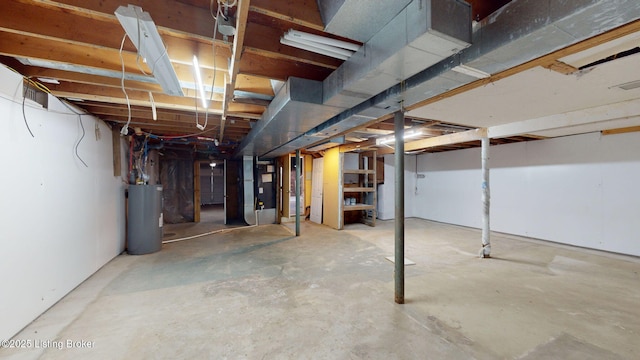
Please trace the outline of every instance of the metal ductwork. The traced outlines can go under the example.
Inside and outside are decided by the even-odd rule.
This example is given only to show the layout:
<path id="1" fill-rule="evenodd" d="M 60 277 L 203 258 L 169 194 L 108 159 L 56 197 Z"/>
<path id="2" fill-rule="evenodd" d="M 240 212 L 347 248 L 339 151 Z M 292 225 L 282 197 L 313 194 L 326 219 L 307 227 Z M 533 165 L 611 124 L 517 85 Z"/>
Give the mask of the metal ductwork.
<path id="1" fill-rule="evenodd" d="M 324 104 L 349 108 L 354 106 L 373 96 L 471 45 L 471 8 L 466 2 L 458 0 L 426 1 L 417 0 L 412 2 L 383 27 L 350 58 L 323 81 Z"/>
<path id="2" fill-rule="evenodd" d="M 477 45 L 465 52 L 461 59 L 462 63 L 491 74 L 499 72 L 607 31 L 636 19 L 640 10 L 640 2 L 636 0 L 572 0 L 543 2 L 532 0 L 515 0 L 487 18 L 474 34 L 474 41 Z"/>
<path id="3" fill-rule="evenodd" d="M 323 96 L 322 82 L 291 77 L 283 85 L 259 120 L 238 148 L 236 155 L 261 155 L 290 141 L 302 135 L 307 131 L 346 109 L 322 104 Z"/>
<path id="4" fill-rule="evenodd" d="M 402 9 L 349 59 L 322 82 L 323 104 L 336 108 L 349 109 L 363 102 L 382 91 L 429 67 L 469 46 L 471 39 L 471 8 L 466 2 L 459 0 L 449 0 L 433 1 L 415 0 Z M 337 133 L 337 128 L 328 134 L 309 133 L 311 128 L 305 130 L 305 136 L 299 136 L 294 143 L 283 142 L 276 147 L 271 147 L 269 152 L 256 154 L 265 157 L 275 157 L 309 145 Z M 342 128 L 359 125 L 358 121 L 369 121 L 378 117 L 368 114 L 364 114 L 348 123 L 342 124 Z M 317 123 L 321 124 L 330 118 L 326 118 Z"/>
<path id="5" fill-rule="evenodd" d="M 375 1 L 367 0 L 318 0 L 318 5 L 323 22 L 325 26 L 325 31 L 331 33 L 365 43 L 409 4 L 412 0 Z"/>
<path id="6" fill-rule="evenodd" d="M 560 49 L 613 29 L 621 25 L 640 19 L 640 2 L 636 0 L 575 0 L 544 2 L 533 0 L 514 0 L 477 25 L 473 30 L 473 45 L 460 53 L 450 57 L 408 78 L 402 83 L 396 83 L 363 102 L 344 111 L 282 147 L 282 149 L 297 149 L 308 145 L 310 139 L 315 139 L 319 141 L 399 110 L 401 102 L 409 106 L 477 80 L 477 78 L 454 71 L 455 66 L 465 65 L 490 74 L 495 74 Z M 280 155 L 280 149 L 275 149 L 268 154 L 275 156 Z"/>

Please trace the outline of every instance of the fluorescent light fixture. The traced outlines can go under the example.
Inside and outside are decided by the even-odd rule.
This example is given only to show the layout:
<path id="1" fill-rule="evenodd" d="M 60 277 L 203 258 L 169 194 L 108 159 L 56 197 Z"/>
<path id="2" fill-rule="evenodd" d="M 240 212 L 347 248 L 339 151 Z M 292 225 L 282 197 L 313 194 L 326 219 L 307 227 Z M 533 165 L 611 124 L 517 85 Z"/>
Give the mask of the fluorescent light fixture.
<path id="1" fill-rule="evenodd" d="M 291 29 L 281 38 L 280 42 L 285 45 L 291 46 L 305 50 L 336 58 L 343 60 L 346 60 L 354 54 L 361 46 L 340 40 L 328 38 Z"/>
<path id="2" fill-rule="evenodd" d="M 200 70 L 198 59 L 196 55 L 194 55 L 193 58 L 193 63 L 194 71 L 197 83 L 197 85 L 200 96 L 202 103 L 204 109 L 208 108 L 205 94 L 204 87 Z"/>
<path id="3" fill-rule="evenodd" d="M 60 82 L 56 79 L 48 78 L 44 78 L 38 77 L 37 79 L 42 82 L 44 83 L 55 84 L 60 84 Z"/>
<path id="4" fill-rule="evenodd" d="M 485 72 L 465 65 L 458 65 L 452 69 L 453 71 L 473 77 L 479 79 L 490 78 L 491 74 Z"/>
<path id="5" fill-rule="evenodd" d="M 157 111 L 153 95 L 151 91 L 148 92 L 152 110 L 152 119 L 155 121 L 157 121 Z"/>
<path id="6" fill-rule="evenodd" d="M 394 142 L 395 142 L 395 136 L 391 136 L 391 137 L 380 138 L 376 139 L 376 145 L 381 145 L 388 144 Z M 412 132 L 409 132 L 404 134 L 403 139 L 405 140 L 417 137 L 422 135 L 422 131 L 416 131 Z"/>
<path id="7" fill-rule="evenodd" d="M 176 96 L 184 96 L 179 80 L 171 63 L 164 45 L 155 25 L 148 12 L 144 12 L 141 7 L 131 5 L 118 7 L 115 14 L 128 36 L 138 50 L 139 54 L 148 61 L 147 63 L 152 71 L 154 76 L 163 89 L 166 94 Z"/>
<path id="8" fill-rule="evenodd" d="M 343 41 L 325 37 L 307 33 L 291 29 L 286 35 L 288 35 L 293 39 L 305 40 L 308 41 L 327 45 L 344 49 L 350 50 L 354 52 L 358 51 L 360 47 L 359 45 Z"/>
<path id="9" fill-rule="evenodd" d="M 297 42 L 288 40 L 281 36 L 280 42 L 281 44 L 290 46 L 327 56 L 335 58 L 342 60 L 347 60 L 349 57 L 338 53 L 321 49 L 310 45 Z"/>

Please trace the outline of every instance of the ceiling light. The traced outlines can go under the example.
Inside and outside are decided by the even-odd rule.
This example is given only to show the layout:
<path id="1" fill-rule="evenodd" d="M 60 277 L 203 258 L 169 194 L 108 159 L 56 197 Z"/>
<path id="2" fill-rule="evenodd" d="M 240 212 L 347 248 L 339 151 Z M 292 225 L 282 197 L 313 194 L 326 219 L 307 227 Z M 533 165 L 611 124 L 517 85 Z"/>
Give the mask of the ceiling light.
<path id="1" fill-rule="evenodd" d="M 491 74 L 485 72 L 465 65 L 459 65 L 451 69 L 453 70 L 453 71 L 473 77 L 479 79 L 490 78 Z"/>
<path id="2" fill-rule="evenodd" d="M 329 51 L 305 44 L 285 39 L 283 36 L 280 40 L 281 44 L 290 46 L 298 48 L 304 50 L 327 56 L 335 58 L 342 60 L 346 60 L 350 57 L 345 55 Z"/>
<path id="3" fill-rule="evenodd" d="M 207 104 L 206 95 L 205 97 L 204 87 L 201 75 L 200 70 L 198 59 L 196 55 L 194 55 L 193 58 L 193 63 L 194 71 L 197 83 L 197 85 L 201 100 L 204 108 L 208 108 Z"/>
<path id="4" fill-rule="evenodd" d="M 391 136 L 391 137 L 380 138 L 376 139 L 376 145 L 381 145 L 388 144 L 394 142 L 395 142 L 395 136 Z M 403 137 L 404 141 L 405 140 L 417 137 L 422 135 L 422 131 L 416 131 L 412 132 L 407 132 Z"/>
<path id="5" fill-rule="evenodd" d="M 151 91 L 148 92 L 152 109 L 152 119 L 155 121 L 157 121 L 157 111 L 153 95 Z"/>
<path id="6" fill-rule="evenodd" d="M 352 43 L 334 39 L 312 34 L 307 33 L 291 29 L 286 35 L 288 35 L 294 39 L 304 40 L 327 45 L 339 48 L 350 50 L 353 52 L 359 51 L 360 46 Z"/>
<path id="7" fill-rule="evenodd" d="M 130 5 L 128 7 L 121 6 L 114 12 L 128 36 L 138 50 L 140 56 L 145 58 L 156 79 L 160 84 L 166 94 L 176 96 L 184 96 L 179 80 L 171 63 L 164 45 L 155 25 L 148 12 L 144 12 L 141 7 Z"/>
<path id="8" fill-rule="evenodd" d="M 290 30 L 279 40 L 282 44 L 294 47 L 343 60 L 346 60 L 354 54 L 361 46 L 347 42 L 298 31 L 294 30 Z"/>
<path id="9" fill-rule="evenodd" d="M 55 84 L 60 84 L 60 83 L 57 79 L 47 78 L 40 78 L 39 76 L 38 80 L 44 83 Z"/>

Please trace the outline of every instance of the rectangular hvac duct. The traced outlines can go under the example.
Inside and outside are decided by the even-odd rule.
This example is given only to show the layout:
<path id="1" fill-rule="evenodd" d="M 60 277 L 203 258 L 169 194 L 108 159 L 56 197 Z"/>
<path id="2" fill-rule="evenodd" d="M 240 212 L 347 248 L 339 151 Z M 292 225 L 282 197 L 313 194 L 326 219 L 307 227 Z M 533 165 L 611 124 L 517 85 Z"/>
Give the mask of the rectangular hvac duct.
<path id="1" fill-rule="evenodd" d="M 321 83 L 292 77 L 278 93 L 261 119 L 240 146 L 236 155 L 254 155 L 272 157 L 309 145 L 320 140 L 317 134 L 309 135 L 308 131 L 325 122 L 344 110 L 366 101 L 373 96 L 389 88 L 470 46 L 471 36 L 471 7 L 463 0 L 414 0 L 401 10 L 379 30 L 351 57 Z M 362 114 L 366 117 L 376 117 L 397 104 L 392 103 Z M 355 117 L 348 124 L 364 122 L 362 117 Z M 332 131 L 346 128 L 337 125 Z"/>
<path id="2" fill-rule="evenodd" d="M 238 148 L 236 155 L 263 155 L 297 137 L 344 110 L 344 108 L 322 105 L 323 93 L 322 82 L 317 81 L 291 77 L 281 88 L 259 120 Z"/>
<path id="3" fill-rule="evenodd" d="M 365 43 L 412 1 L 410 0 L 376 1 L 367 0 L 318 0 L 318 5 L 323 22 L 325 26 L 325 31 Z"/>
<path id="4" fill-rule="evenodd" d="M 385 25 L 349 59 L 345 62 L 324 81 L 324 103 L 328 105 L 346 107 L 350 108 L 416 74 L 470 46 L 471 42 L 471 8 L 466 2 L 459 0 L 413 1 Z"/>

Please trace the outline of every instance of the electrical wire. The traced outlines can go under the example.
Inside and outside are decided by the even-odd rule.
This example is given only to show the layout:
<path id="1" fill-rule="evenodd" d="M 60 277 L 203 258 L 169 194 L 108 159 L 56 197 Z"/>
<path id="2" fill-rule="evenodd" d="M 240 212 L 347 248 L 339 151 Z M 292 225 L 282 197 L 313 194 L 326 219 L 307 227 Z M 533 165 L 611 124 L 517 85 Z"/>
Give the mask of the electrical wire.
<path id="1" fill-rule="evenodd" d="M 94 116 L 90 114 L 78 112 L 71 107 L 66 100 L 56 97 L 66 108 L 70 110 L 72 114 L 77 115 L 82 131 L 82 135 L 74 147 L 74 151 L 77 158 L 87 167 L 89 167 L 84 160 L 79 156 L 78 148 L 82 141 L 86 135 L 85 129 L 81 119 L 82 116 Z M 22 107 L 23 117 L 26 125 L 32 137 L 35 137 L 28 124 L 25 113 L 25 105 L 26 93 L 29 84 L 50 95 L 54 96 L 49 88 L 35 81 L 28 77 L 23 77 L 24 81 L 27 83 L 23 85 L 25 90 L 23 94 Z M 61 112 L 47 109 L 47 112 L 65 115 L 70 115 L 70 113 Z M 18 74 L 20 73 L 10 67 L 6 66 L 8 68 Z M 96 129 L 99 130 L 97 122 L 96 123 Z"/>
<path id="2" fill-rule="evenodd" d="M 217 20 L 217 16 L 215 15 L 214 14 L 213 7 L 214 1 L 216 1 L 217 4 L 217 0 L 213 0 L 210 1 L 210 6 L 209 11 L 210 9 L 210 14 L 214 20 Z M 216 9 L 216 13 L 217 15 L 217 11 Z M 218 6 L 219 8 L 219 3 Z"/>
<path id="3" fill-rule="evenodd" d="M 217 15 L 219 16 L 214 17 L 214 29 L 212 41 L 213 65 L 213 72 L 214 70 L 213 76 L 210 95 L 209 104 L 211 104 L 215 87 L 215 83 L 217 72 L 216 49 L 216 42 L 218 23 L 218 19 L 220 15 L 224 16 L 221 11 L 220 0 L 216 0 L 218 1 Z M 205 114 L 205 129 L 208 122 L 208 115 L 209 113 L 207 108 Z M 212 0 L 211 5 L 214 1 Z"/>
<path id="4" fill-rule="evenodd" d="M 35 137 L 30 127 L 26 117 L 25 107 L 26 93 L 27 95 L 28 85 L 30 80 L 31 79 L 27 78 L 27 83 L 23 83 L 23 87 L 24 89 L 23 93 L 22 106 L 22 113 L 24 121 L 25 124 L 32 138 L 36 138 Z"/>
<path id="5" fill-rule="evenodd" d="M 210 94 L 209 101 L 209 105 L 212 101 L 215 87 L 215 83 L 217 72 L 216 49 L 216 44 L 215 44 L 217 35 L 218 21 L 219 15 L 225 17 L 222 12 L 221 0 L 216 0 L 218 4 L 216 12 L 216 16 L 213 15 L 213 4 L 214 0 L 210 0 L 210 13 L 214 21 L 214 30 L 212 40 L 213 66 L 213 76 Z M 201 127 L 199 124 L 197 108 L 197 96 L 196 99 L 196 128 L 203 130 L 207 127 L 208 123 L 208 116 L 209 112 L 208 109 L 205 109 L 205 117 L 204 126 Z M 236 4 L 237 0 L 233 4 L 232 6 Z M 195 71 L 199 71 L 199 69 L 195 69 Z"/>
<path id="6" fill-rule="evenodd" d="M 78 159 L 84 164 L 84 166 L 88 168 L 88 166 L 85 161 L 81 158 L 78 152 L 78 148 L 80 144 L 86 135 L 84 126 L 82 122 L 80 114 L 78 114 L 78 120 L 82 130 L 82 135 L 80 139 L 78 141 L 75 146 L 75 154 Z"/>
<path id="7" fill-rule="evenodd" d="M 124 59 L 122 54 L 123 48 L 127 36 L 125 32 L 122 40 L 119 52 L 121 63 L 122 70 L 121 85 L 122 92 L 124 93 L 126 99 L 128 112 L 128 119 L 126 124 L 121 130 L 122 135 L 128 135 L 128 127 L 131 121 L 131 107 L 129 98 L 124 85 L 125 77 L 125 68 Z"/>

